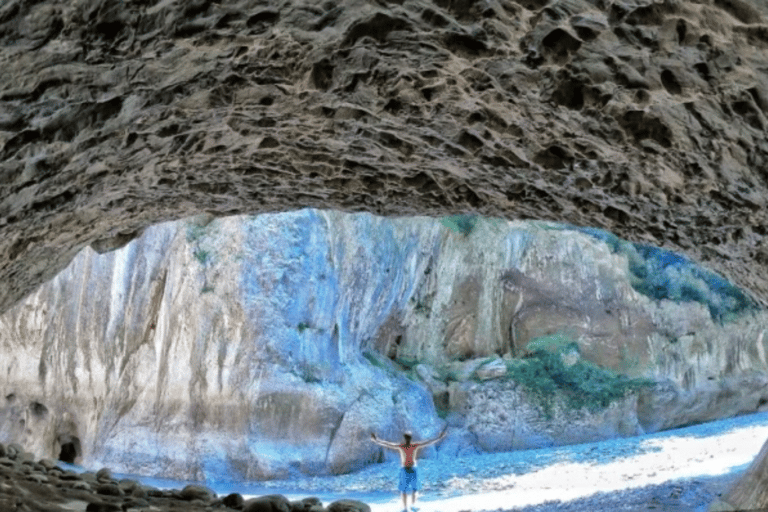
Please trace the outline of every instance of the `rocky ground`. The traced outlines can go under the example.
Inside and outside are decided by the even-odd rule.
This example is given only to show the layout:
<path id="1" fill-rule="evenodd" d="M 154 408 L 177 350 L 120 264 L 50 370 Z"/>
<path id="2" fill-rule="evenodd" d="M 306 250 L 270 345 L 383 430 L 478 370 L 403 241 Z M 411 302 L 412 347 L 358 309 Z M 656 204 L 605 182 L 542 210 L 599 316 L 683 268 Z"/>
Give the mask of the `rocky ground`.
<path id="1" fill-rule="evenodd" d="M 293 503 L 281 495 L 268 495 L 245 500 L 241 494 L 233 493 L 220 497 L 206 486 L 191 484 L 179 489 L 162 490 L 128 479 L 115 479 L 109 469 L 104 468 L 96 472 L 80 473 L 58 467 L 55 462 L 45 459 L 36 462 L 33 456 L 18 445 L 0 445 L 0 510 L 26 512 L 57 512 L 74 511 L 97 512 L 119 512 L 131 510 L 201 512 L 205 511 L 286 512 L 350 512 L 371 510 L 363 503 L 352 500 L 337 500 L 324 508 L 319 499 L 310 497 Z"/>
<path id="2" fill-rule="evenodd" d="M 312 497 L 291 501 L 280 495 L 272 495 L 246 500 L 239 493 L 232 493 L 224 497 L 217 497 L 213 491 L 202 486 L 189 485 L 180 490 L 163 490 L 143 485 L 133 479 L 114 480 L 107 470 L 81 474 L 59 469 L 49 461 L 34 462 L 21 456 L 13 459 L 7 458 L 0 459 L 0 476 L 4 480 L 0 485 L 0 508 L 9 511 L 73 511 L 104 512 L 136 510 L 159 511 L 183 510 L 192 512 L 218 510 L 245 510 L 250 512 L 276 510 L 283 512 L 306 512 L 371 510 L 368 506 L 357 500 L 337 500 L 324 509 L 321 500 Z M 687 511 L 700 510 L 727 490 L 734 480 L 735 474 L 722 477 L 682 481 L 605 493 L 567 502 L 557 500 L 515 509 L 521 512 L 573 512 L 587 510 L 637 511 L 642 510 Z M 429 504 L 424 510 L 439 510 L 438 504 Z M 272 507 L 273 502 L 279 505 L 276 509 Z M 262 508 L 267 501 L 269 508 Z"/>
<path id="3" fill-rule="evenodd" d="M 639 511 L 644 510 L 703 512 L 733 484 L 754 457 L 768 433 L 768 419 L 765 414 L 757 414 L 646 436 L 555 448 L 479 455 L 448 460 L 430 459 L 422 460 L 423 486 L 419 512 L 461 512 L 471 510 L 550 512 L 593 510 Z M 106 469 L 90 472 L 48 460 L 36 461 L 16 445 L 0 446 L 0 511 L 105 511 L 140 510 L 159 511 L 179 510 L 200 511 L 229 510 L 297 512 L 350 511 L 400 511 L 401 505 L 393 488 L 396 463 L 373 464 L 362 471 L 348 475 L 262 482 L 258 494 L 254 487 L 212 485 L 220 494 L 204 486 L 176 482 L 177 489 L 163 488 L 174 483 L 122 478 Z"/>

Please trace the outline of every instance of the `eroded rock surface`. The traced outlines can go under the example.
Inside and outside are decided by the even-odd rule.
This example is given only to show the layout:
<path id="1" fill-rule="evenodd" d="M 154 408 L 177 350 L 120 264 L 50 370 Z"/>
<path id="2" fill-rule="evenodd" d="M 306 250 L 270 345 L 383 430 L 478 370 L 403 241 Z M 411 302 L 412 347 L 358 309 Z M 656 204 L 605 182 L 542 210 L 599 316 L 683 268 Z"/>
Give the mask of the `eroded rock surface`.
<path id="1" fill-rule="evenodd" d="M 108 468 L 103 468 L 96 473 L 88 472 L 79 473 L 61 468 L 48 459 L 37 461 L 19 445 L 6 446 L 0 443 L 0 505 L 4 511 L 89 512 L 115 512 L 143 510 L 158 512 L 181 510 L 192 512 L 208 512 L 215 510 L 223 512 L 277 510 L 285 512 L 332 512 L 337 511 L 370 512 L 368 505 L 359 501 L 341 498 L 324 507 L 319 498 L 309 497 L 296 501 L 291 501 L 278 493 L 245 500 L 240 493 L 232 493 L 220 498 L 212 489 L 200 484 L 190 484 L 180 489 L 161 489 L 129 479 L 114 480 Z"/>
<path id="2" fill-rule="evenodd" d="M 329 3 L 247 0 L 216 2 L 78 0 L 74 2 L 10 0 L 0 7 L 0 261 L 0 310 L 6 309 L 61 269 L 87 244 L 102 252 L 121 246 L 151 224 L 204 211 L 218 215 L 288 210 L 306 206 L 394 215 L 476 212 L 510 218 L 542 218 L 602 227 L 631 240 L 677 249 L 722 272 L 766 301 L 768 281 L 762 269 L 768 255 L 765 169 L 768 164 L 766 135 L 768 43 L 764 4 L 738 0 L 511 1 L 448 1 L 406 0 L 390 3 L 356 0 Z"/>
<path id="3" fill-rule="evenodd" d="M 370 431 L 393 440 L 410 428 L 418 439 L 436 434 L 448 422 L 452 436 L 439 448 L 438 456 L 575 443 L 637 434 L 764 409 L 768 401 L 765 333 L 768 317 L 735 288 L 681 257 L 655 249 L 642 256 L 634 245 L 597 232 L 553 224 L 477 219 L 457 231 L 429 218 L 390 219 L 361 214 L 304 210 L 280 214 L 216 219 L 206 217 L 155 226 L 122 249 L 101 255 L 88 248 L 61 274 L 0 317 L 0 440 L 20 442 L 40 456 L 110 466 L 122 472 L 204 480 L 289 478 L 292 474 L 340 474 L 392 456 L 369 442 Z M 569 342 L 555 371 L 578 370 L 576 386 L 563 396 L 552 381 L 530 381 L 531 372 L 543 371 L 541 337 L 561 333 Z M 610 395 L 617 374 L 655 383 Z"/>

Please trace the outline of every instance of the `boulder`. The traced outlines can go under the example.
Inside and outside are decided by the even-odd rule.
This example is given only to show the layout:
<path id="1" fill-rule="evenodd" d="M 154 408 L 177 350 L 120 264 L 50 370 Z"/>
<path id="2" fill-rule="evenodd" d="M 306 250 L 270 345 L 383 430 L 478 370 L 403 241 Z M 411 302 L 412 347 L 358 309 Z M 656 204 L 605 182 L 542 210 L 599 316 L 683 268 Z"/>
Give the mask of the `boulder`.
<path id="1" fill-rule="evenodd" d="M 142 485 L 141 489 L 142 488 L 148 497 L 155 498 L 160 498 L 164 496 L 164 492 L 161 490 L 151 486 L 148 486 Z"/>
<path id="2" fill-rule="evenodd" d="M 207 502 L 216 498 L 216 493 L 209 488 L 198 484 L 191 484 L 184 487 L 180 492 L 180 498 L 187 501 L 198 500 Z"/>
<path id="3" fill-rule="evenodd" d="M 16 460 L 24 451 L 23 447 L 17 443 L 12 443 L 7 446 L 6 451 L 6 456 L 12 460 Z"/>
<path id="4" fill-rule="evenodd" d="M 112 483 L 101 483 L 96 486 L 96 493 L 99 494 L 109 496 L 123 496 L 126 494 L 118 486 Z"/>
<path id="5" fill-rule="evenodd" d="M 127 479 L 123 479 L 118 482 L 118 486 L 125 492 L 130 495 L 135 489 L 140 488 L 140 483 L 135 480 Z"/>
<path id="6" fill-rule="evenodd" d="M 291 512 L 290 501 L 282 495 L 267 495 L 248 500 L 244 503 L 243 512 Z"/>
<path id="7" fill-rule="evenodd" d="M 83 477 L 79 474 L 72 471 L 67 470 L 62 473 L 59 477 L 60 480 L 65 481 L 79 481 L 83 480 Z"/>
<path id="8" fill-rule="evenodd" d="M 480 454 L 480 450 L 477 445 L 477 436 L 473 434 L 463 427 L 457 429 L 450 429 L 446 437 L 437 447 L 437 455 L 439 460 L 448 462 L 458 457 Z"/>
<path id="9" fill-rule="evenodd" d="M 123 510 L 136 509 L 145 509 L 150 507 L 149 503 L 146 499 L 135 497 L 133 497 L 123 502 Z"/>
<path id="10" fill-rule="evenodd" d="M 55 468 L 56 467 L 56 463 L 54 461 L 50 459 L 44 458 L 39 461 L 39 464 L 49 471 Z"/>
<path id="11" fill-rule="evenodd" d="M 68 481 L 70 482 L 65 482 L 65 486 L 71 489 L 75 490 L 86 491 L 90 492 L 93 491 L 93 487 L 90 483 L 83 481 Z"/>
<path id="12" fill-rule="evenodd" d="M 484 381 L 504 377 L 507 373 L 507 366 L 501 358 L 497 358 L 480 366 L 475 372 L 476 377 L 480 380 Z"/>
<path id="13" fill-rule="evenodd" d="M 294 501 L 290 503 L 292 512 L 309 512 L 313 508 L 322 508 L 322 504 L 319 498 L 315 497 L 309 497 L 298 501 Z"/>
<path id="14" fill-rule="evenodd" d="M 85 510 L 87 512 L 122 512 L 123 508 L 117 505 L 113 504 L 92 502 L 88 504 Z"/>
<path id="15" fill-rule="evenodd" d="M 238 493 L 230 493 L 221 500 L 223 505 L 233 509 L 239 510 L 243 509 L 244 505 L 244 500 L 242 495 Z"/>
<path id="16" fill-rule="evenodd" d="M 363 502 L 357 500 L 347 499 L 343 499 L 332 502 L 327 508 L 329 512 L 371 512 L 370 506 Z"/>
<path id="17" fill-rule="evenodd" d="M 29 474 L 26 478 L 28 481 L 32 481 L 40 484 L 47 483 L 50 481 L 48 477 L 39 473 L 31 473 L 33 474 Z"/>
<path id="18" fill-rule="evenodd" d="M 96 480 L 101 482 L 110 481 L 113 479 L 111 470 L 108 468 L 103 468 L 99 470 L 98 470 L 95 475 Z"/>

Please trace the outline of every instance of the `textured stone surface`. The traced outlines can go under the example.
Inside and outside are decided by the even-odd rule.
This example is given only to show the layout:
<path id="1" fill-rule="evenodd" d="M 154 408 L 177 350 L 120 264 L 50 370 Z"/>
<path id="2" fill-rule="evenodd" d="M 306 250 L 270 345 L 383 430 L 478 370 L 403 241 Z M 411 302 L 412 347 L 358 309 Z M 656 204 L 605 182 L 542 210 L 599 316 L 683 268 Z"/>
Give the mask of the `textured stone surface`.
<path id="1" fill-rule="evenodd" d="M 123 245 L 150 224 L 205 211 L 220 214 L 285 210 L 304 206 L 369 211 L 389 215 L 445 213 L 470 210 L 512 218 L 544 218 L 604 227 L 631 239 L 684 251 L 768 300 L 768 279 L 763 271 L 768 255 L 765 169 L 768 165 L 765 3 L 741 0 L 667 1 L 441 1 L 406 0 L 385 4 L 360 0 L 319 5 L 315 1 L 163 2 L 88 0 L 70 2 L 9 0 L 0 9 L 0 310 L 5 310 L 60 270 L 87 244 L 103 252 Z"/>
<path id="2" fill-rule="evenodd" d="M 639 435 L 643 430 L 637 419 L 636 405 L 637 397 L 631 395 L 596 413 L 590 412 L 586 409 L 572 410 L 561 404 L 554 405 L 555 411 L 550 418 L 543 414 L 522 387 L 512 380 L 487 383 L 482 385 L 468 382 L 453 385 L 451 391 L 452 411 L 465 413 L 465 427 L 476 436 L 478 447 L 486 451 L 507 451 L 564 444 L 584 443 L 621 436 Z"/>
<path id="3" fill-rule="evenodd" d="M 304 210 L 288 213 L 212 220 L 209 216 L 155 226 L 122 249 L 101 255 L 87 249 L 61 274 L 0 317 L 0 440 L 28 445 L 40 457 L 58 457 L 67 445 L 79 462 L 108 465 L 121 471 L 201 479 L 258 479 L 288 477 L 296 471 L 311 474 L 344 473 L 392 455 L 369 442 L 370 431 L 394 440 L 408 427 L 420 438 L 435 434 L 442 426 L 436 407 L 454 430 L 445 447 L 450 452 L 522 448 L 630 435 L 754 411 L 768 402 L 765 334 L 768 318 L 763 310 L 745 311 L 723 322 L 715 319 L 706 302 L 656 300 L 636 291 L 628 257 L 596 236 L 550 224 L 480 219 L 464 234 L 428 218 L 390 219 L 360 214 Z M 658 385 L 597 412 L 571 410 L 559 401 L 551 418 L 531 395 L 507 377 L 506 366 L 510 359 L 531 356 L 533 338 L 564 330 L 578 343 L 578 352 L 562 355 L 566 367 L 583 360 L 622 374 L 653 379 Z M 676 275 L 697 267 L 675 259 Z M 107 471 L 93 475 L 93 482 L 111 478 Z"/>
<path id="4" fill-rule="evenodd" d="M 0 310 L 6 309 L 65 266 L 79 249 L 89 244 L 102 252 L 122 245 L 153 223 L 205 211 L 219 215 L 293 209 L 304 206 L 367 211 L 388 215 L 441 214 L 470 210 L 510 218 L 546 218 L 604 227 L 629 239 L 680 250 L 724 273 L 766 301 L 768 282 L 762 267 L 768 257 L 765 168 L 768 164 L 766 70 L 768 66 L 765 5 L 741 0 L 668 1 L 446 1 L 406 0 L 390 3 L 356 0 L 332 3 L 244 0 L 222 3 L 213 2 L 80 0 L 73 2 L 9 0 L 0 7 L 0 257 Z"/>
<path id="5" fill-rule="evenodd" d="M 44 512 L 115 512 L 145 510 L 161 512 L 182 510 L 192 512 L 202 512 L 214 510 L 243 510 L 243 496 L 231 493 L 222 500 L 217 500 L 214 492 L 201 485 L 190 485 L 180 490 L 173 489 L 165 492 L 154 489 L 142 497 L 123 495 L 115 482 L 104 483 L 92 488 L 82 482 L 76 482 L 83 485 L 73 486 L 62 470 L 56 466 L 46 467 L 41 460 L 40 464 L 11 466 L 0 465 L 0 510 L 7 511 Z M 303 509 L 289 508 L 287 499 L 281 495 L 270 495 L 260 498 L 264 501 L 278 505 L 273 509 L 284 512 Z M 305 498 L 306 502 L 316 504 L 319 511 L 325 510 L 318 498 Z M 142 488 L 137 482 L 131 482 L 136 489 Z M 128 481 L 120 481 L 121 488 Z"/>

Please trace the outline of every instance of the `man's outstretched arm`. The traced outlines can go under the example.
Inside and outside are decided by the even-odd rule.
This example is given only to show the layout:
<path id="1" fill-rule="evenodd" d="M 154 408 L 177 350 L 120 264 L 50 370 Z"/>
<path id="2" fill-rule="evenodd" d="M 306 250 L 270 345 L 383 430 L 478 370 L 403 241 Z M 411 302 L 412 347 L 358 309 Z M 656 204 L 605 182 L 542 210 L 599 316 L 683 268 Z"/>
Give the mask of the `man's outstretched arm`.
<path id="1" fill-rule="evenodd" d="M 438 436 L 432 439 L 419 443 L 420 446 L 428 446 L 432 444 L 436 443 L 443 439 L 446 436 L 447 432 L 447 426 Z"/>
<path id="2" fill-rule="evenodd" d="M 375 443 L 384 447 L 392 449 L 398 449 L 399 445 L 381 440 L 373 433 L 371 433 L 371 440 Z"/>

